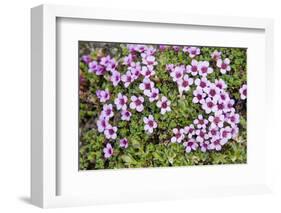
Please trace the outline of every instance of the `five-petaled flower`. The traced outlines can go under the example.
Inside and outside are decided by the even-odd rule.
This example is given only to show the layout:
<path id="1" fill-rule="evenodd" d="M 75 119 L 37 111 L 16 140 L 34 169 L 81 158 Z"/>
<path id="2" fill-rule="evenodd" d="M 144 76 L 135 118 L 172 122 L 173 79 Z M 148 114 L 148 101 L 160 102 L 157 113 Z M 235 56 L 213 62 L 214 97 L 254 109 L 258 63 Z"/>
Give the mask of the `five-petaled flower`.
<path id="1" fill-rule="evenodd" d="M 126 105 L 128 100 L 127 96 L 123 95 L 120 93 L 118 93 L 117 97 L 114 102 L 116 106 L 117 110 L 123 110 L 123 111 L 127 109 L 127 105 Z"/>
<path id="2" fill-rule="evenodd" d="M 136 111 L 141 112 L 143 111 L 144 107 L 143 105 L 144 99 L 142 96 L 136 97 L 137 96 L 132 96 L 131 99 L 132 102 L 130 104 L 130 108 L 132 109 L 136 109 Z"/>
<path id="3" fill-rule="evenodd" d="M 156 105 L 161 109 L 161 112 L 159 113 L 164 114 L 167 112 L 170 112 L 171 110 L 170 106 L 171 102 L 168 100 L 166 96 L 161 96 L 163 97 L 159 100 L 158 100 Z"/>
<path id="4" fill-rule="evenodd" d="M 144 78 L 142 83 L 139 85 L 139 89 L 144 91 L 143 92 L 143 93 L 148 96 L 149 93 L 154 86 L 154 82 L 153 82 L 148 78 Z"/>
<path id="5" fill-rule="evenodd" d="M 155 88 L 152 88 L 149 92 L 148 90 L 147 96 L 149 97 L 149 101 L 152 102 L 158 100 L 159 96 L 159 89 Z"/>
<path id="6" fill-rule="evenodd" d="M 105 148 L 103 150 L 105 159 L 106 158 L 110 158 L 113 154 L 113 149 L 110 143 L 107 143 Z"/>
<path id="7" fill-rule="evenodd" d="M 230 64 L 230 60 L 227 58 L 223 59 L 225 60 L 219 59 L 218 59 L 216 64 L 218 65 L 216 66 L 220 68 L 220 72 L 223 74 L 227 73 L 226 72 L 231 70 Z"/>
<path id="8" fill-rule="evenodd" d="M 118 85 L 121 80 L 121 74 L 117 71 L 112 71 L 112 75 L 110 76 L 110 80 L 115 87 Z"/>
<path id="9" fill-rule="evenodd" d="M 211 55 L 212 59 L 216 61 L 221 58 L 221 54 L 223 54 L 219 51 L 215 50 L 215 51 L 211 53 Z"/>
<path id="10" fill-rule="evenodd" d="M 157 123 L 155 121 L 153 116 L 151 115 L 147 116 L 149 117 L 144 117 L 143 120 L 145 124 L 144 129 L 146 132 L 150 134 L 154 132 L 153 131 L 156 127 L 157 129 Z"/>
<path id="11" fill-rule="evenodd" d="M 185 91 L 185 92 L 189 90 L 191 85 L 193 84 L 193 80 L 191 77 L 190 79 L 188 75 L 183 75 L 185 76 L 181 79 L 180 79 L 177 81 L 178 87 L 180 94 Z"/>
<path id="12" fill-rule="evenodd" d="M 100 102 L 105 102 L 109 100 L 110 98 L 110 94 L 108 89 L 104 90 L 97 90 L 96 93 L 97 97 L 98 97 Z"/>
<path id="13" fill-rule="evenodd" d="M 200 55 L 200 48 L 196 47 L 189 47 L 187 50 L 188 54 L 189 52 L 189 57 L 192 58 L 197 57 L 195 56 Z"/>
<path id="14" fill-rule="evenodd" d="M 186 68 L 187 73 L 192 73 L 190 74 L 194 76 L 198 74 L 199 68 L 199 64 L 197 60 L 194 59 L 191 61 L 191 65 L 187 65 Z"/>
<path id="15" fill-rule="evenodd" d="M 103 109 L 101 113 L 101 115 L 105 117 L 110 118 L 114 116 L 113 108 L 112 104 L 105 104 L 104 106 L 103 104 Z"/>
<path id="16" fill-rule="evenodd" d="M 117 132 L 116 134 L 117 130 L 117 127 L 109 125 L 108 125 L 104 132 L 105 137 L 108 139 L 113 139 L 113 140 L 117 138 Z"/>
<path id="17" fill-rule="evenodd" d="M 122 148 L 127 148 L 128 146 L 128 139 L 127 138 L 123 138 L 119 140 L 119 146 Z"/>
<path id="18" fill-rule="evenodd" d="M 178 142 L 176 143 L 181 143 L 183 140 L 185 136 L 184 135 L 185 131 L 184 129 L 180 129 L 174 128 L 173 131 L 174 136 L 171 138 L 171 142 L 173 143 Z"/>
<path id="19" fill-rule="evenodd" d="M 121 113 L 121 120 L 128 121 L 130 120 L 131 116 L 132 115 L 130 111 L 126 110 L 123 110 Z"/>
<path id="20" fill-rule="evenodd" d="M 198 147 L 198 143 L 192 138 L 187 141 L 183 143 L 184 147 L 185 147 L 185 151 L 188 153 L 189 153 L 193 150 L 195 151 Z"/>
<path id="21" fill-rule="evenodd" d="M 213 72 L 213 68 L 211 67 L 209 67 L 209 62 L 207 61 L 201 61 L 198 63 L 199 75 L 206 77 L 207 75 L 212 73 Z"/>

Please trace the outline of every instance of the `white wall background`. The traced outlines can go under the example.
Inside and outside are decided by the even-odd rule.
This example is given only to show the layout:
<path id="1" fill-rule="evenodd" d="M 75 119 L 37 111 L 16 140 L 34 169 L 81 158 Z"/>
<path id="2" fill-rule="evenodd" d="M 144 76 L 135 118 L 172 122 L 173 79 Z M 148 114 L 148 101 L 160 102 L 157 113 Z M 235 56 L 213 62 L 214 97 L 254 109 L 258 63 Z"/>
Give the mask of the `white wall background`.
<path id="1" fill-rule="evenodd" d="M 281 127 L 279 123 L 281 104 L 280 100 L 281 76 L 280 64 L 281 54 L 278 48 L 281 48 L 281 18 L 280 7 L 278 0 L 262 0 L 258 1 L 248 0 L 234 0 L 230 1 L 220 0 L 199 0 L 195 1 L 187 0 L 158 1 L 146 0 L 81 0 L 77 1 L 71 0 L 42 1 L 36 0 L 2 0 L 0 7 L 0 60 L 1 64 L 0 91 L 1 96 L 0 111 L 0 145 L 0 212 L 37 212 L 41 210 L 29 204 L 30 152 L 30 103 L 30 8 L 43 3 L 50 3 L 105 7 L 161 11 L 178 13 L 207 14 L 238 16 L 263 17 L 275 18 L 275 75 L 273 79 L 276 99 L 275 106 L 275 123 L 270 125 L 279 133 Z M 281 139 L 277 137 L 276 141 L 271 141 L 274 147 L 275 189 L 274 193 L 269 195 L 216 198 L 209 198 L 164 202 L 129 204 L 73 208 L 69 209 L 58 209 L 46 210 L 52 212 L 75 212 L 79 211 L 88 212 L 168 212 L 237 212 L 280 212 L 281 188 L 281 156 Z"/>

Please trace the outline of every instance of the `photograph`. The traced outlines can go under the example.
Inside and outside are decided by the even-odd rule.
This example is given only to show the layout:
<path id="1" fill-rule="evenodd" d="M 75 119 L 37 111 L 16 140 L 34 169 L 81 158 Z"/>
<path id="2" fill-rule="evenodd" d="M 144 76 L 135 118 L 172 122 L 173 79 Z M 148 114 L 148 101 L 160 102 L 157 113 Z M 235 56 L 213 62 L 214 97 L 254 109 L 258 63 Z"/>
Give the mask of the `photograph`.
<path id="1" fill-rule="evenodd" d="M 199 46 L 190 44 L 182 45 L 127 43 L 87 41 L 78 41 L 78 56 L 79 66 L 77 71 L 79 88 L 79 145 L 79 171 L 88 170 L 190 166 L 241 164 L 247 164 L 247 48 L 232 47 Z"/>

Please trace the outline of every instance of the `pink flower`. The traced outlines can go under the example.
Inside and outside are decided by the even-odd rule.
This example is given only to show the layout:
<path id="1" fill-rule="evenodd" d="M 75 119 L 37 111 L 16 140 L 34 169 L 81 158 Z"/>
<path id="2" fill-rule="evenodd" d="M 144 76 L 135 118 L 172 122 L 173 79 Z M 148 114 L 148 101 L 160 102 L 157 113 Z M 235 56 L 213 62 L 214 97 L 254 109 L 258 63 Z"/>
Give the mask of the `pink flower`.
<path id="1" fill-rule="evenodd" d="M 215 80 L 215 86 L 222 90 L 227 88 L 227 84 L 221 79 L 217 80 L 216 78 Z"/>
<path id="2" fill-rule="evenodd" d="M 219 97 L 220 91 L 214 84 L 210 84 L 209 87 L 206 88 L 205 91 L 208 95 L 210 97 L 214 100 L 216 101 L 218 100 L 220 96 Z"/>
<path id="3" fill-rule="evenodd" d="M 187 51 L 188 51 L 189 55 L 190 58 L 194 58 L 196 56 L 200 54 L 200 49 L 196 47 L 189 47 Z"/>
<path id="4" fill-rule="evenodd" d="M 153 82 L 148 78 L 144 78 L 142 83 L 139 85 L 139 89 L 144 91 L 143 92 L 143 93 L 148 96 L 148 94 L 154 86 L 154 82 Z"/>
<path id="5" fill-rule="evenodd" d="M 113 149 L 110 143 L 107 143 L 105 148 L 103 150 L 105 159 L 106 158 L 110 158 L 113 154 Z"/>
<path id="6" fill-rule="evenodd" d="M 217 107 L 215 103 L 212 99 L 208 97 L 202 105 L 203 111 L 204 109 L 207 114 L 208 114 L 212 112 L 215 112 L 217 108 L 215 107 Z"/>
<path id="7" fill-rule="evenodd" d="M 106 56 L 101 58 L 100 63 L 100 65 L 103 65 L 105 67 L 110 63 L 111 59 L 109 55 Z"/>
<path id="8" fill-rule="evenodd" d="M 134 80 L 138 79 L 140 77 L 141 73 L 141 68 L 140 63 L 136 63 L 135 67 L 131 67 L 131 72 Z"/>
<path id="9" fill-rule="evenodd" d="M 219 137 L 220 133 L 219 132 L 219 128 L 215 125 L 211 125 L 209 128 L 208 134 L 210 138 L 212 138 Z"/>
<path id="10" fill-rule="evenodd" d="M 112 104 L 105 104 L 104 106 L 103 104 L 103 109 L 101 113 L 101 115 L 105 117 L 110 118 L 114 116 L 113 108 Z"/>
<path id="11" fill-rule="evenodd" d="M 121 74 L 117 71 L 112 71 L 112 75 L 110 76 L 110 80 L 113 84 L 115 88 L 119 83 L 121 79 Z"/>
<path id="12" fill-rule="evenodd" d="M 195 135 L 195 129 L 193 124 L 192 124 L 188 126 L 187 125 L 184 129 L 186 135 L 187 133 L 188 137 L 189 138 L 193 138 L 191 137 Z"/>
<path id="13" fill-rule="evenodd" d="M 197 128 L 201 129 L 202 128 L 206 128 L 207 123 L 208 125 L 208 120 L 204 118 L 200 113 L 198 116 L 198 119 L 195 119 L 193 123 L 197 126 Z"/>
<path id="14" fill-rule="evenodd" d="M 174 136 L 171 138 L 171 142 L 173 143 L 178 142 L 176 143 L 181 143 L 185 136 L 184 135 L 185 131 L 184 129 L 180 129 L 174 128 L 173 131 Z"/>
<path id="15" fill-rule="evenodd" d="M 227 127 L 220 129 L 220 133 L 221 141 L 222 145 L 226 143 L 227 143 L 228 140 L 232 138 L 232 133 L 231 135 L 232 130 L 231 127 L 227 126 Z"/>
<path id="16" fill-rule="evenodd" d="M 221 52 L 220 52 L 216 50 L 212 53 L 211 52 L 211 56 L 213 60 L 218 61 L 216 60 L 221 59 Z"/>
<path id="17" fill-rule="evenodd" d="M 131 116 L 131 112 L 127 110 L 123 110 L 121 113 L 121 120 L 129 121 Z"/>
<path id="18" fill-rule="evenodd" d="M 152 88 L 147 94 L 148 98 L 149 96 L 149 101 L 151 102 L 155 101 L 159 99 L 159 89 L 155 88 Z"/>
<path id="19" fill-rule="evenodd" d="M 127 109 L 127 105 L 126 105 L 128 100 L 127 96 L 123 95 L 120 93 L 118 93 L 118 95 L 114 102 L 116 106 L 117 110 L 125 110 Z"/>
<path id="20" fill-rule="evenodd" d="M 184 91 L 188 91 L 190 89 L 190 85 L 194 84 L 193 83 L 193 79 L 191 77 L 190 79 L 188 75 L 184 75 L 183 79 L 179 79 L 177 82 L 180 94 L 181 93 Z"/>
<path id="21" fill-rule="evenodd" d="M 173 79 L 173 81 L 177 82 L 179 80 L 183 77 L 184 72 L 184 68 L 181 66 L 177 66 L 170 74 L 170 75 Z"/>
<path id="22" fill-rule="evenodd" d="M 173 64 L 166 64 L 166 70 L 170 72 L 173 72 L 175 68 L 175 65 Z"/>
<path id="23" fill-rule="evenodd" d="M 142 96 L 136 97 L 137 96 L 132 96 L 131 99 L 132 102 L 130 104 L 130 108 L 132 109 L 136 109 L 136 111 L 141 112 L 143 111 L 144 107 L 143 105 L 144 99 Z"/>
<path id="24" fill-rule="evenodd" d="M 109 100 L 110 98 L 110 94 L 108 89 L 104 90 L 97 90 L 96 93 L 97 97 L 98 97 L 100 102 L 105 102 Z"/>
<path id="25" fill-rule="evenodd" d="M 173 48 L 172 49 L 176 52 L 178 52 L 180 49 L 180 47 L 175 45 L 171 47 Z"/>
<path id="26" fill-rule="evenodd" d="M 141 74 L 145 77 L 149 78 L 154 75 L 155 75 L 155 71 L 153 70 L 153 66 L 143 66 L 141 72 Z"/>
<path id="27" fill-rule="evenodd" d="M 192 102 L 195 103 L 200 103 L 200 104 L 204 103 L 204 99 L 206 96 L 206 94 L 204 93 L 202 88 L 201 87 L 197 87 L 197 89 L 193 91 L 194 98 L 193 98 Z"/>
<path id="28" fill-rule="evenodd" d="M 210 84 L 210 83 L 207 79 L 206 77 L 202 77 L 200 80 L 199 78 L 195 80 L 195 85 L 197 85 L 197 87 L 201 87 L 204 91 Z"/>
<path id="29" fill-rule="evenodd" d="M 146 132 L 150 134 L 154 132 L 153 131 L 156 127 L 157 129 L 157 124 L 154 119 L 152 115 L 147 116 L 149 117 L 144 117 L 143 120 L 145 124 L 144 129 Z"/>
<path id="30" fill-rule="evenodd" d="M 142 63 L 146 65 L 150 65 L 154 66 L 157 65 L 157 62 L 154 56 L 152 55 L 148 55 L 144 53 L 140 55 L 142 56 Z"/>
<path id="31" fill-rule="evenodd" d="M 227 114 L 227 121 L 230 125 L 234 125 L 239 123 L 240 122 L 240 118 L 239 114 L 233 112 L 229 112 L 231 113 Z"/>
<path id="32" fill-rule="evenodd" d="M 183 143 L 183 144 L 185 148 L 185 150 L 188 154 L 189 153 L 193 150 L 195 151 L 198 147 L 198 145 L 195 140 L 191 138 L 192 139 L 190 139 L 186 142 Z"/>
<path id="33" fill-rule="evenodd" d="M 171 111 L 170 104 L 171 104 L 169 100 L 166 98 L 168 97 L 162 96 L 161 100 L 158 101 L 156 105 L 161 109 L 161 112 L 159 113 L 164 114 L 167 112 L 170 112 Z"/>
<path id="34" fill-rule="evenodd" d="M 209 120 L 212 124 L 212 125 L 216 126 L 220 128 L 222 128 L 224 125 L 225 116 L 222 114 L 218 112 L 216 112 L 214 116 L 209 116 Z"/>
<path id="35" fill-rule="evenodd" d="M 100 116 L 98 120 L 97 121 L 98 132 L 104 132 L 104 131 L 107 127 L 109 124 L 108 120 L 110 119 L 108 117 Z"/>
<path id="36" fill-rule="evenodd" d="M 227 58 L 223 60 L 222 59 L 218 59 L 217 62 L 217 67 L 221 68 L 220 69 L 220 72 L 223 74 L 227 73 L 226 72 L 231 70 L 231 68 L 229 64 L 230 64 L 230 60 Z"/>
<path id="37" fill-rule="evenodd" d="M 114 58 L 110 59 L 106 66 L 106 70 L 108 71 L 112 71 L 110 72 L 117 71 L 115 69 L 117 68 L 117 64 Z"/>
<path id="38" fill-rule="evenodd" d="M 114 127 L 110 125 L 108 125 L 104 132 L 105 137 L 108 139 L 114 139 L 112 140 L 116 139 L 117 135 L 116 133 L 117 131 L 117 127 Z"/>
<path id="39" fill-rule="evenodd" d="M 197 142 L 201 143 L 208 139 L 209 137 L 209 135 L 207 134 L 205 129 L 197 129 L 195 133 L 197 135 L 196 140 Z"/>
<path id="40" fill-rule="evenodd" d="M 240 94 L 240 98 L 243 100 L 245 100 L 247 97 L 247 85 L 245 84 L 243 85 L 242 86 L 239 90 Z"/>
<path id="41" fill-rule="evenodd" d="M 232 130 L 231 128 L 232 139 L 235 139 L 237 136 L 239 132 L 239 127 L 238 129 L 237 125 L 233 125 L 231 126 Z"/>
<path id="42" fill-rule="evenodd" d="M 128 54 L 130 55 L 124 57 L 123 62 L 124 65 L 130 65 L 133 61 L 133 59 L 132 54 Z"/>
<path id="43" fill-rule="evenodd" d="M 220 138 L 218 137 L 214 137 L 211 139 L 211 143 L 209 147 L 212 151 L 213 150 L 220 151 L 222 148 L 223 143 L 222 142 Z"/>
<path id="44" fill-rule="evenodd" d="M 96 73 L 97 69 L 98 71 L 98 66 L 99 66 L 97 62 L 98 61 L 91 61 L 93 62 L 89 62 L 88 67 L 89 67 L 88 71 L 91 73 Z"/>
<path id="45" fill-rule="evenodd" d="M 197 61 L 193 59 L 191 62 L 191 65 L 187 65 L 186 68 L 187 73 L 192 73 L 190 74 L 194 76 L 198 74 L 199 69 L 198 65 L 199 66 L 198 62 Z"/>
<path id="46" fill-rule="evenodd" d="M 89 55 L 83 55 L 81 58 L 81 59 L 85 64 L 89 64 L 91 61 L 91 56 Z"/>
<path id="47" fill-rule="evenodd" d="M 127 138 L 123 138 L 119 140 L 119 146 L 122 148 L 127 148 L 128 146 L 128 142 Z"/>
<path id="48" fill-rule="evenodd" d="M 209 148 L 210 144 L 209 146 L 209 141 L 203 141 L 205 142 L 201 142 L 200 145 L 200 149 L 202 152 L 206 152 Z"/>
<path id="49" fill-rule="evenodd" d="M 124 83 L 124 86 L 127 88 L 134 80 L 134 79 L 131 72 L 129 71 L 127 71 L 125 75 L 124 73 L 121 77 L 121 79 Z"/>
<path id="50" fill-rule="evenodd" d="M 206 77 L 207 75 L 213 72 L 213 68 L 209 67 L 209 62 L 207 61 L 201 61 L 198 63 L 199 75 L 204 76 Z"/>

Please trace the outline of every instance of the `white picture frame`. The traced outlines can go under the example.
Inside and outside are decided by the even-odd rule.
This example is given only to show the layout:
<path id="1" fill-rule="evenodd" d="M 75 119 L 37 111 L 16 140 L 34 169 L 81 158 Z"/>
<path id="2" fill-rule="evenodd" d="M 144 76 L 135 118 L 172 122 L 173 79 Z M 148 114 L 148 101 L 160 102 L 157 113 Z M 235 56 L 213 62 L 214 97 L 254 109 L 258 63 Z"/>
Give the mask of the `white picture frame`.
<path id="1" fill-rule="evenodd" d="M 57 67 L 57 23 L 60 18 L 72 20 L 76 19 L 83 20 L 117 21 L 121 22 L 148 23 L 152 23 L 156 26 L 160 25 L 168 27 L 177 26 L 198 26 L 204 28 L 224 28 L 228 30 L 239 30 L 248 29 L 258 30 L 264 33 L 264 69 L 262 69 L 265 79 L 260 78 L 259 81 L 263 81 L 267 87 L 261 90 L 264 94 L 265 108 L 272 109 L 273 99 L 269 92 L 274 87 L 270 81 L 273 75 L 273 21 L 269 19 L 246 18 L 236 17 L 224 17 L 182 14 L 168 14 L 156 12 L 138 11 L 124 11 L 109 9 L 46 5 L 42 5 L 31 9 L 31 22 L 32 26 L 31 35 L 32 47 L 31 45 L 32 59 L 32 87 L 31 95 L 32 99 L 31 108 L 32 115 L 31 120 L 31 140 L 31 200 L 33 204 L 44 208 L 55 207 L 98 204 L 99 203 L 107 203 L 149 200 L 174 199 L 180 198 L 204 196 L 262 193 L 271 191 L 271 180 L 272 176 L 270 160 L 270 144 L 273 139 L 270 128 L 266 128 L 266 142 L 265 146 L 267 150 L 266 154 L 259 157 L 266 157 L 266 161 L 260 172 L 264 173 L 264 178 L 252 184 L 246 181 L 235 184 L 221 184 L 214 186 L 208 186 L 201 187 L 196 185 L 191 188 L 179 188 L 174 185 L 168 185 L 166 189 L 160 190 L 156 188 L 149 195 L 141 194 L 135 194 L 132 190 L 118 192 L 110 197 L 102 195 L 99 197 L 82 192 L 78 195 L 74 194 L 64 195 L 58 195 L 59 174 L 61 168 L 58 164 L 59 154 L 57 148 L 57 98 L 57 90 L 59 82 L 56 75 Z M 143 170 L 138 171 L 139 175 L 146 174 L 158 173 L 165 176 L 170 170 L 168 169 L 150 170 L 149 173 Z M 186 168 L 182 168 L 174 170 L 175 174 L 172 178 L 176 178 L 178 174 L 183 176 Z M 272 110 L 266 110 L 267 115 L 261 119 L 266 119 L 266 122 L 270 122 Z M 131 196 L 121 199 L 120 193 L 127 193 Z M 127 172 L 123 170 L 118 172 L 119 176 Z M 233 167 L 228 169 L 238 169 Z M 127 173 L 130 177 L 134 177 Z"/>

